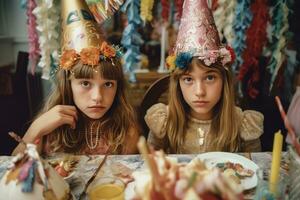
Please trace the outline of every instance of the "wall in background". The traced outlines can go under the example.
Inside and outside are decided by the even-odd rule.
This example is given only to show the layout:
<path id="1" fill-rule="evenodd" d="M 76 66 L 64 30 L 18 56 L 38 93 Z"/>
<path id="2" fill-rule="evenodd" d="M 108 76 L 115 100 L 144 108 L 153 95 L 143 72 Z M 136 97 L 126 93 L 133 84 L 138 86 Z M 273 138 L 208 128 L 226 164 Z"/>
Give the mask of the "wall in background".
<path id="1" fill-rule="evenodd" d="M 17 57 L 18 51 L 28 51 L 27 27 L 26 24 L 27 17 L 26 16 L 25 10 L 21 8 L 19 0 L 1 0 L 0 3 L 0 42 L 0 66 L 7 63 L 15 65 Z"/>

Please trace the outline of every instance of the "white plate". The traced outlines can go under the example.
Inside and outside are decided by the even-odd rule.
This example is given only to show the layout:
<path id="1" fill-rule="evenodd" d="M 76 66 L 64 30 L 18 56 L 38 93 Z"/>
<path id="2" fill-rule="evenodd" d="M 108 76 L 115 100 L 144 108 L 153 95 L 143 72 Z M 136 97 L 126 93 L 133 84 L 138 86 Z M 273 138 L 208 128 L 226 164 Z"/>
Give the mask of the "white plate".
<path id="1" fill-rule="evenodd" d="M 256 187 L 258 181 L 257 177 L 256 172 L 259 167 L 252 161 L 243 156 L 237 154 L 224 152 L 209 152 L 207 153 L 200 154 L 196 157 L 198 158 L 203 161 L 204 161 L 208 168 L 212 168 L 216 166 L 217 163 L 229 162 L 241 164 L 244 168 L 252 170 L 255 174 L 251 177 L 247 177 L 241 180 L 241 185 L 245 191 L 253 188 Z"/>

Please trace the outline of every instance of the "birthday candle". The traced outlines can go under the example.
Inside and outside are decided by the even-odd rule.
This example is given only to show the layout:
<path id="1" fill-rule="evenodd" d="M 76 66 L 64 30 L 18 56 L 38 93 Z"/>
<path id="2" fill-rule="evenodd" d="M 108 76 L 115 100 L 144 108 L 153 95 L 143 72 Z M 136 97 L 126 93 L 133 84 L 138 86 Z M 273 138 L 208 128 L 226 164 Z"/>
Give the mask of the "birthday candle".
<path id="1" fill-rule="evenodd" d="M 280 172 L 280 168 L 281 156 L 282 149 L 283 137 L 280 130 L 279 131 L 275 133 L 273 145 L 272 160 L 271 170 L 270 179 L 270 191 L 274 194 L 276 194 L 276 189 Z"/>

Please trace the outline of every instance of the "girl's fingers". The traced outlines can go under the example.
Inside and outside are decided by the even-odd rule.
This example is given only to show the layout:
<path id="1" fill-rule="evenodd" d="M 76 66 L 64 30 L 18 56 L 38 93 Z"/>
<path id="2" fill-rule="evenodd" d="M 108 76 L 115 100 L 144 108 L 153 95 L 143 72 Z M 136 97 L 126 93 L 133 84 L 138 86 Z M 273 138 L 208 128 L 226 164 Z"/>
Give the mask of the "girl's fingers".
<path id="1" fill-rule="evenodd" d="M 77 120 L 76 121 L 78 120 L 77 111 L 75 110 L 76 111 L 69 109 L 65 109 L 63 112 L 63 114 L 72 116 L 73 117 Z"/>
<path id="2" fill-rule="evenodd" d="M 69 124 L 73 130 L 74 129 L 76 128 L 76 118 L 70 115 L 62 115 L 63 120 L 62 121 L 63 124 Z"/>
<path id="3" fill-rule="evenodd" d="M 58 105 L 58 112 L 66 115 L 70 115 L 74 117 L 75 117 L 76 121 L 77 119 L 78 121 L 77 110 L 75 106 L 64 105 L 60 105 L 59 107 Z"/>

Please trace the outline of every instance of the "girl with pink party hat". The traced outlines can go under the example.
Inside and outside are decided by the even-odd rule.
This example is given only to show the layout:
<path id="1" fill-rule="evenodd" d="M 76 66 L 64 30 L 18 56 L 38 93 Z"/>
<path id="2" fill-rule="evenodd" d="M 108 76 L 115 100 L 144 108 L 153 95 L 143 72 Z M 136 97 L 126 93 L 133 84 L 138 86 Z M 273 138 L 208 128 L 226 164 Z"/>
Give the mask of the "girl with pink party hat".
<path id="1" fill-rule="evenodd" d="M 163 149 L 170 153 L 182 153 L 186 154 L 213 151 L 226 151 L 230 152 L 247 151 L 261 151 L 260 137 L 263 132 L 263 115 L 258 112 L 250 110 L 243 111 L 238 107 L 235 106 L 232 75 L 229 68 L 234 59 L 234 54 L 231 48 L 221 45 L 213 17 L 206 0 L 185 0 L 183 7 L 183 13 L 179 30 L 174 54 L 167 57 L 167 65 L 172 72 L 170 76 L 169 97 L 168 106 L 160 103 L 152 106 L 146 113 L 145 119 L 150 131 L 147 141 L 157 149 Z"/>
<path id="2" fill-rule="evenodd" d="M 136 144 L 139 137 L 139 130 L 135 115 L 132 108 L 126 99 L 125 94 L 125 80 L 120 59 L 121 53 L 119 48 L 107 44 L 101 34 L 97 29 L 97 24 L 84 0 L 76 0 L 72 1 L 62 0 L 62 55 L 60 59 L 60 67 L 57 72 L 55 87 L 41 112 L 31 125 L 22 139 L 28 143 L 32 143 L 38 139 L 40 140 L 39 146 L 42 153 L 49 154 L 56 152 L 61 152 L 77 154 L 128 154 L 137 153 L 137 149 Z M 23 150 L 25 146 L 21 144 L 12 152 L 15 154 Z"/>

